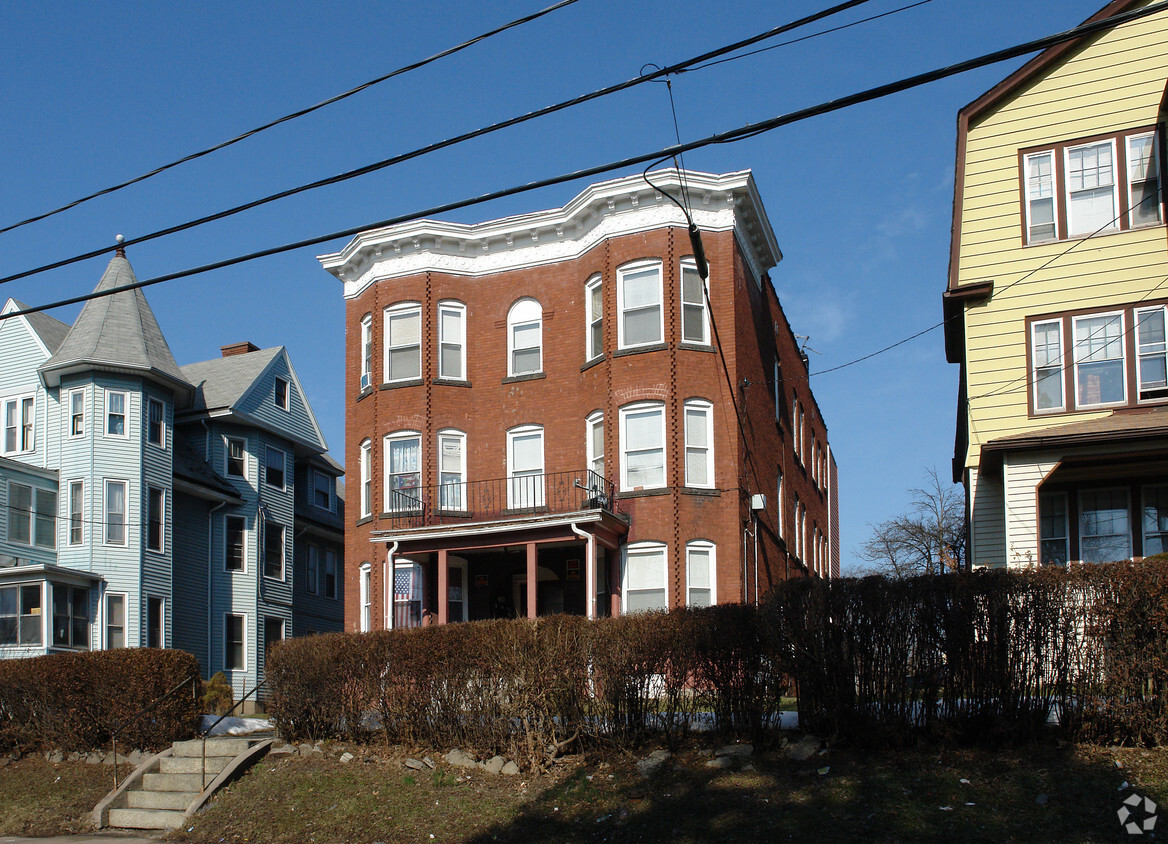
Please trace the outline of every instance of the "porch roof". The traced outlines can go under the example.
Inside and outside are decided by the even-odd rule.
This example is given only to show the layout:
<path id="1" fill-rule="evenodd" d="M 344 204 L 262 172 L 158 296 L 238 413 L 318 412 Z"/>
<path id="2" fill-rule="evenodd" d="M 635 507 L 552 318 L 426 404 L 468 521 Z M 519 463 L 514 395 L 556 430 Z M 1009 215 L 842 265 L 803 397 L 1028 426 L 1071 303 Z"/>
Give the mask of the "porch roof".
<path id="1" fill-rule="evenodd" d="M 606 510 L 598 508 L 564 513 L 527 515 L 496 520 L 457 524 L 444 524 L 375 531 L 370 534 L 370 543 L 424 544 L 430 547 L 452 550 L 460 548 L 492 547 L 531 541 L 553 541 L 567 536 L 575 537 L 572 526 L 597 536 L 598 540 L 614 546 L 629 529 L 628 522 Z"/>

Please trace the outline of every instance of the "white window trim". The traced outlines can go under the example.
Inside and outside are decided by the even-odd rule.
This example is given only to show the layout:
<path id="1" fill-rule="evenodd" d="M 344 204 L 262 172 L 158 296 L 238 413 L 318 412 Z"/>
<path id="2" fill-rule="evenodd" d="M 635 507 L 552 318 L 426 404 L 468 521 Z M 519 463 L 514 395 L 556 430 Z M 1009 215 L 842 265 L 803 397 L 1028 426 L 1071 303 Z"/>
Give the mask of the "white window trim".
<path id="1" fill-rule="evenodd" d="M 147 485 L 147 506 L 146 511 L 147 519 L 145 543 L 147 552 L 161 554 L 166 553 L 166 526 L 167 494 L 165 488 Z M 160 497 L 159 530 L 159 548 L 151 548 L 149 544 L 150 527 L 149 522 L 149 505 L 152 492 L 157 492 Z"/>
<path id="2" fill-rule="evenodd" d="M 585 360 L 590 361 L 600 357 L 603 353 L 603 295 L 602 278 L 601 274 L 595 274 L 585 284 L 584 300 L 585 304 Z M 593 326 L 599 322 L 601 326 L 601 335 L 598 348 L 593 348 Z M 601 294 L 600 314 L 594 313 L 593 303 L 594 291 L 600 290 Z"/>
<path id="3" fill-rule="evenodd" d="M 541 303 L 529 296 L 516 301 L 509 310 L 507 319 L 508 377 L 541 374 L 544 370 L 543 337 L 543 311 Z M 536 348 L 539 355 L 539 364 L 536 369 L 518 372 L 515 365 L 515 356 L 518 351 L 529 351 Z M 533 346 L 517 347 L 515 341 L 515 329 L 535 325 L 538 332 L 538 342 Z"/>
<path id="4" fill-rule="evenodd" d="M 398 383 L 415 381 L 422 377 L 421 361 L 422 317 L 422 303 L 412 301 L 396 303 L 383 309 L 383 383 Z M 395 378 L 390 378 L 390 358 L 392 350 L 413 348 L 416 344 L 403 344 L 391 346 L 391 333 L 389 329 L 390 322 L 392 317 L 406 315 L 411 313 L 415 314 L 418 321 L 418 334 L 419 340 L 416 346 L 418 353 L 418 374 L 405 377 Z"/>
<path id="5" fill-rule="evenodd" d="M 691 606 L 690 590 L 691 586 L 690 581 L 691 551 L 703 551 L 708 552 L 710 604 L 712 606 L 717 604 L 716 557 L 716 544 L 707 540 L 694 540 L 686 543 L 686 604 Z"/>
<path id="6" fill-rule="evenodd" d="M 222 629 L 223 641 L 223 671 L 228 672 L 246 672 L 248 668 L 248 613 L 224 613 Z M 229 665 L 229 642 L 227 638 L 227 619 L 233 617 L 242 619 L 241 630 L 241 666 L 233 667 Z"/>
<path id="7" fill-rule="evenodd" d="M 223 514 L 223 548 L 224 552 L 222 565 L 223 571 L 229 574 L 245 574 L 248 569 L 248 526 L 246 517 L 238 514 Z M 237 519 L 242 522 L 241 539 L 241 566 L 237 569 L 233 569 L 228 566 L 228 523 L 229 519 Z"/>
<path id="8" fill-rule="evenodd" d="M 127 391 L 105 390 L 105 406 L 103 430 L 103 437 L 118 439 L 128 439 L 131 427 L 130 422 L 130 395 Z M 111 413 L 110 400 L 113 395 L 119 395 L 123 397 L 123 434 L 109 434 L 109 425 Z"/>
<path id="9" fill-rule="evenodd" d="M 273 384 L 273 399 L 276 407 L 290 413 L 291 397 L 291 385 L 289 380 L 278 376 L 275 376 Z M 284 386 L 284 403 L 278 401 L 279 392 L 277 386 L 282 383 Z"/>
<path id="10" fill-rule="evenodd" d="M 687 304 L 684 300 L 684 275 L 687 270 L 697 273 L 696 259 L 691 256 L 681 259 L 678 278 L 679 322 L 682 342 L 706 346 L 711 345 L 711 332 L 708 303 L 709 289 L 708 272 L 706 280 L 699 277 L 703 295 L 700 304 L 702 316 L 702 339 L 696 340 L 685 337 L 684 330 L 684 323 L 685 308 Z"/>
<path id="11" fill-rule="evenodd" d="M 713 407 L 712 402 L 702 399 L 691 399 L 684 402 L 683 410 L 685 449 L 685 486 L 695 488 L 715 488 L 714 470 Z M 689 452 L 691 447 L 690 442 L 690 413 L 696 411 L 703 415 L 706 440 L 705 453 L 705 468 L 707 480 L 701 483 L 695 482 L 689 477 Z"/>
<path id="12" fill-rule="evenodd" d="M 1166 334 L 1166 348 L 1164 354 L 1167 363 L 1168 361 L 1168 307 L 1162 305 L 1146 307 L 1134 307 L 1133 312 L 1134 323 L 1132 327 L 1136 368 L 1136 381 L 1135 386 L 1137 403 L 1155 403 L 1164 401 L 1163 396 L 1144 399 L 1142 395 L 1143 389 L 1143 380 L 1141 346 L 1139 336 L 1139 322 L 1141 313 L 1150 313 L 1158 311 L 1163 314 L 1164 323 Z M 1163 390 L 1168 388 L 1161 388 L 1157 387 L 1152 390 Z"/>
<path id="13" fill-rule="evenodd" d="M 84 479 L 69 479 L 66 484 L 66 492 L 67 498 L 65 504 L 67 516 L 65 528 L 66 538 L 66 546 L 78 547 L 84 544 L 85 538 L 85 484 Z M 80 537 L 75 543 L 72 538 L 72 532 L 74 512 L 72 508 L 74 487 L 79 487 L 81 491 L 80 498 L 80 511 L 78 512 Z"/>
<path id="14" fill-rule="evenodd" d="M 359 454 L 360 488 L 359 492 L 360 502 L 360 517 L 365 518 L 372 515 L 372 443 L 370 439 L 366 439 L 359 445 Z"/>
<path id="15" fill-rule="evenodd" d="M 123 617 L 122 629 L 123 641 L 123 648 L 130 647 L 129 637 L 130 625 L 129 601 L 128 594 L 123 592 L 106 591 L 100 604 L 101 620 L 101 646 L 103 650 L 110 650 L 109 635 L 110 622 L 109 615 L 109 599 L 118 598 L 122 599 Z"/>
<path id="16" fill-rule="evenodd" d="M 468 509 L 467 492 L 467 437 L 466 433 L 456 429 L 443 429 L 438 431 L 436 436 L 438 484 L 438 501 L 440 509 L 451 512 L 462 512 Z M 442 466 L 442 459 L 444 448 L 444 440 L 453 440 L 458 443 L 459 463 L 458 479 L 455 483 L 459 490 L 458 503 L 456 507 L 443 502 L 444 485 L 442 478 L 444 472 Z"/>
<path id="17" fill-rule="evenodd" d="M 287 567 L 287 547 L 288 529 L 286 525 L 272 520 L 267 520 L 264 524 L 264 533 L 263 537 L 264 545 L 264 558 L 261 562 L 261 573 L 265 579 L 275 582 L 282 582 L 286 579 Z M 268 575 L 267 568 L 268 541 L 267 530 L 277 526 L 280 530 L 280 569 L 278 575 Z"/>
<path id="18" fill-rule="evenodd" d="M 506 432 L 506 450 L 508 493 L 508 507 L 513 509 L 518 508 L 543 507 L 546 502 L 545 488 L 546 444 L 543 426 L 530 424 L 515 427 Z M 527 473 L 517 478 L 533 478 L 530 491 L 531 501 L 526 500 L 525 495 L 527 491 L 517 484 L 516 468 L 514 464 L 514 443 L 517 438 L 527 437 L 538 433 L 540 450 L 540 458 L 539 465 L 535 471 L 530 468 L 520 470 Z"/>
<path id="19" fill-rule="evenodd" d="M 629 576 L 629 556 L 646 556 L 653 554 L 660 553 L 662 562 L 660 569 L 660 583 L 651 588 L 664 590 L 665 594 L 665 608 L 669 607 L 668 580 L 668 573 L 669 563 L 668 546 L 664 543 L 652 541 L 643 541 L 622 546 L 621 587 L 621 608 L 622 614 L 628 614 Z"/>
<path id="20" fill-rule="evenodd" d="M 1072 239 L 1089 237 L 1097 232 L 1102 233 L 1120 230 L 1119 195 L 1120 187 L 1119 182 L 1120 176 L 1115 137 L 1102 141 L 1095 141 L 1068 146 L 1063 149 L 1063 174 L 1067 220 L 1067 236 Z M 1073 206 L 1070 200 L 1071 193 L 1069 176 L 1070 172 L 1070 156 L 1073 151 L 1105 145 L 1109 145 L 1111 149 L 1111 163 L 1113 177 L 1111 223 L 1101 229 L 1097 227 L 1091 230 L 1077 231 L 1072 217 Z M 1127 175 L 1126 170 L 1122 176 L 1126 181 Z"/>
<path id="21" fill-rule="evenodd" d="M 383 439 L 383 512 L 387 513 L 398 512 L 411 512 L 403 508 L 394 509 L 390 505 L 390 479 L 391 473 L 390 444 L 397 441 L 410 439 L 417 440 L 419 452 L 418 467 L 417 473 L 419 477 L 418 486 L 418 493 L 421 494 L 423 482 L 422 474 L 424 465 L 424 454 L 422 450 L 422 439 L 420 431 L 397 431 L 386 435 Z"/>
<path id="22" fill-rule="evenodd" d="M 618 345 L 620 349 L 644 347 L 658 345 L 664 341 L 664 323 L 663 266 L 661 260 L 650 260 L 631 263 L 617 269 L 617 309 Z M 656 339 L 634 344 L 626 341 L 624 322 L 625 309 L 623 304 L 624 281 L 626 275 L 653 267 L 657 270 L 658 283 L 657 288 L 657 301 L 656 305 L 659 319 L 658 334 Z"/>
<path id="23" fill-rule="evenodd" d="M 361 321 L 361 367 L 359 388 L 362 392 L 371 387 L 372 351 L 372 313 L 364 315 Z"/>
<path id="24" fill-rule="evenodd" d="M 35 393 L 26 393 L 18 395 L 8 396 L 0 401 L 0 454 L 7 455 L 34 453 L 36 444 L 36 432 L 37 402 Z M 13 407 L 14 435 L 15 448 L 11 450 L 6 449 L 8 409 L 10 403 Z M 23 410 L 27 400 L 32 400 L 32 420 L 30 442 L 26 441 L 24 434 L 25 428 Z"/>
<path id="25" fill-rule="evenodd" d="M 784 478 L 782 471 L 780 467 L 777 474 L 776 491 L 777 515 L 776 524 L 777 534 L 780 539 L 785 539 L 784 534 L 784 521 L 783 516 L 784 494 L 783 482 Z"/>
<path id="26" fill-rule="evenodd" d="M 621 465 L 621 491 L 631 491 L 635 488 L 630 486 L 627 473 L 628 465 L 627 455 L 629 451 L 628 445 L 627 420 L 629 415 L 652 409 L 659 411 L 660 427 L 660 438 L 662 458 L 662 483 L 657 486 L 640 486 L 639 489 L 654 489 L 667 487 L 669 482 L 665 414 L 665 406 L 663 402 L 640 402 L 619 408 L 620 457 Z M 636 449 L 639 451 L 647 449 Z"/>
<path id="27" fill-rule="evenodd" d="M 129 543 L 129 520 L 128 516 L 131 509 L 129 495 L 129 480 L 103 478 L 102 488 L 103 492 L 102 521 L 103 545 L 118 547 L 126 547 Z M 122 526 L 123 540 L 119 542 L 110 542 L 109 537 L 109 521 L 108 498 L 110 484 L 121 485 L 123 489 L 123 501 Z"/>
<path id="28" fill-rule="evenodd" d="M 363 562 L 359 569 L 359 601 L 360 613 L 359 622 L 360 632 L 370 632 L 372 628 L 372 609 L 371 566 L 370 562 Z"/>
<path id="29" fill-rule="evenodd" d="M 264 485 L 280 491 L 284 491 L 288 489 L 288 484 L 289 464 L 288 453 L 277 447 L 269 444 L 265 444 L 265 457 L 263 477 L 263 481 Z M 271 484 L 268 480 L 268 470 L 270 462 L 268 456 L 270 451 L 274 451 L 280 453 L 283 457 L 283 480 L 281 485 Z"/>
<path id="30" fill-rule="evenodd" d="M 1034 321 L 1030 327 L 1030 357 L 1032 389 L 1032 404 L 1035 414 L 1043 414 L 1065 412 L 1067 405 L 1067 399 L 1065 386 L 1064 333 L 1064 327 L 1062 317 L 1057 319 Z M 1059 335 L 1059 364 L 1058 368 L 1062 401 L 1058 407 L 1039 408 L 1039 384 L 1037 360 L 1037 344 L 1036 335 L 1037 329 L 1049 325 L 1054 325 L 1058 327 Z"/>
<path id="31" fill-rule="evenodd" d="M 165 450 L 167 446 L 167 431 L 166 406 L 164 402 L 158 399 L 148 397 L 146 409 L 146 440 L 148 444 L 161 450 Z M 156 405 L 160 408 L 159 437 L 159 443 L 150 442 L 151 408 Z"/>
<path id="32" fill-rule="evenodd" d="M 86 391 L 83 387 L 79 389 L 73 389 L 68 392 L 67 410 L 65 423 L 66 425 L 66 437 L 69 439 L 79 439 L 84 437 L 87 423 Z M 81 433 L 74 433 L 73 428 L 73 420 L 74 418 L 73 407 L 74 396 L 80 396 L 81 400 Z"/>
<path id="33" fill-rule="evenodd" d="M 1023 156 L 1022 171 L 1022 176 L 1024 187 L 1024 207 L 1026 224 L 1025 239 L 1026 244 L 1045 244 L 1054 242 L 1062 238 L 1059 225 L 1059 163 L 1053 149 L 1030 152 Z M 1052 199 L 1052 206 L 1054 233 L 1051 238 L 1037 239 L 1032 238 L 1032 230 L 1031 207 L 1032 199 L 1030 189 L 1029 166 L 1030 158 L 1049 156 L 1051 163 Z"/>
<path id="34" fill-rule="evenodd" d="M 467 308 L 464 303 L 454 300 L 444 300 L 439 302 L 437 308 L 438 330 L 438 365 L 437 376 L 439 380 L 458 381 L 468 380 L 467 367 L 466 340 L 467 330 Z M 456 346 L 459 374 L 455 376 L 442 375 L 444 370 L 445 350 L 446 346 Z M 443 315 L 448 312 L 458 314 L 459 336 L 453 339 L 445 337 L 443 331 L 444 322 Z"/>
<path id="35" fill-rule="evenodd" d="M 586 465 L 589 470 L 603 477 L 605 468 L 604 461 L 605 457 L 604 448 L 604 416 L 603 411 L 597 410 L 588 415 L 585 420 Z M 600 430 L 600 454 L 596 453 L 594 433 L 598 426 Z M 598 459 L 601 464 L 601 472 L 596 472 L 593 465 Z"/>
<path id="36" fill-rule="evenodd" d="M 1122 406 L 1128 404 L 1128 380 L 1127 357 L 1128 352 L 1126 311 L 1121 309 L 1117 311 L 1106 311 L 1075 315 L 1070 318 L 1070 343 L 1072 354 L 1075 405 L 1076 409 L 1091 409 Z M 1122 353 L 1119 359 L 1123 392 L 1122 398 L 1114 402 L 1084 403 L 1079 401 L 1080 387 L 1078 349 L 1076 322 L 1081 319 L 1092 319 L 1118 316 L 1120 321 L 1119 334 L 1119 345 Z"/>

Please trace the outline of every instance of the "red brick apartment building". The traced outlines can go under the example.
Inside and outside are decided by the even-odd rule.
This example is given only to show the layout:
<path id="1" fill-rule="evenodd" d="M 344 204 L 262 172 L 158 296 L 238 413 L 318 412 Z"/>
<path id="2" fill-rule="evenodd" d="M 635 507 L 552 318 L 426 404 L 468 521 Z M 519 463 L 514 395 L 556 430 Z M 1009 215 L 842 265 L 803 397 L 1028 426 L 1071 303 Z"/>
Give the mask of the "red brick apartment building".
<path id="1" fill-rule="evenodd" d="M 809 388 L 806 364 L 766 273 L 782 258 L 750 172 L 683 174 L 710 268 L 704 292 L 682 211 L 666 194 L 681 196 L 679 174 L 669 171 L 594 184 L 562 208 L 469 225 L 425 220 L 364 233 L 320 262 L 343 283 L 346 302 L 346 463 L 358 484 L 346 510 L 346 604 L 346 629 L 361 630 L 506 616 L 566 612 L 594 617 L 646 609 L 756 600 L 781 579 L 839 575 L 837 472 L 822 417 Z"/>

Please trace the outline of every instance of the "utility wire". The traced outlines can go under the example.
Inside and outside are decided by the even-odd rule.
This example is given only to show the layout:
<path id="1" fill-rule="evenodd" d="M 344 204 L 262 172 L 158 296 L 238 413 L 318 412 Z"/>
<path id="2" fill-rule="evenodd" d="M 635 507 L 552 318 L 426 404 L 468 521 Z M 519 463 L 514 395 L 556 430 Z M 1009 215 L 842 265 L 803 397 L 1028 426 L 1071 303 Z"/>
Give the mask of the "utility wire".
<path id="1" fill-rule="evenodd" d="M 221 211 L 137 237 L 125 239 L 124 246 L 136 245 L 226 218 L 269 203 L 315 189 L 336 184 L 423 156 L 439 150 L 615 93 L 676 73 L 687 67 L 806 25 L 869 1 L 865 0 L 848 0 L 832 7 L 664 68 L 555 104 L 367 165 L 282 191 Z M 106 246 L 1 278 L 0 284 L 6 283 L 69 265 L 110 252 L 114 247 Z M 643 160 L 650 160 L 658 155 L 654 153 Z"/>
<path id="2" fill-rule="evenodd" d="M 0 228 L 0 234 L 43 220 L 90 201 L 144 181 L 183 164 L 201 158 L 282 124 L 304 116 L 345 99 L 392 78 L 412 71 L 454 54 L 501 33 L 537 19 L 559 9 L 574 3 L 579 0 L 562 0 L 537 12 L 522 17 L 425 58 L 399 68 L 318 103 L 283 116 L 245 132 L 232 138 L 165 164 L 138 176 L 87 195 L 54 209 Z"/>
<path id="3" fill-rule="evenodd" d="M 607 173 L 716 144 L 736 142 L 780 127 L 870 101 L 1075 39 L 1168 9 L 1168 2 L 1161 2 L 1154 5 L 1134 10 L 942 68 L 916 75 L 725 132 L 659 150 L 460 200 L 370 223 L 269 248 L 137 282 L 0 315 L 0 320 L 70 305 L 118 293 L 179 279 L 342 238 L 350 237 L 369 230 L 383 228 L 544 188 Z"/>

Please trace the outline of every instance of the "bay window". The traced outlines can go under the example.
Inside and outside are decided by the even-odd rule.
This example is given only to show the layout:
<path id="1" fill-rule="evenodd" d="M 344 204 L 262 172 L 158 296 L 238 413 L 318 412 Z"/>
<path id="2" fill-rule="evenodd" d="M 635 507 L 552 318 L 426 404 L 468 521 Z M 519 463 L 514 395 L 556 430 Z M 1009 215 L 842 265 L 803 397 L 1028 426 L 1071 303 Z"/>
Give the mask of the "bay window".
<path id="1" fill-rule="evenodd" d="M 421 306 L 416 303 L 400 303 L 387 308 L 384 313 L 384 341 L 385 351 L 383 380 L 387 383 L 419 379 L 421 374 L 420 338 L 421 332 Z"/>
<path id="2" fill-rule="evenodd" d="M 421 468 L 420 435 L 416 432 L 399 432 L 385 437 L 384 447 L 386 471 L 384 493 L 384 512 L 398 512 L 419 510 L 421 506 Z"/>
<path id="3" fill-rule="evenodd" d="M 509 311 L 507 322 L 509 353 L 509 376 L 534 374 L 542 371 L 542 306 L 533 299 L 521 299 L 513 305 Z"/>
<path id="4" fill-rule="evenodd" d="M 621 473 L 621 487 L 625 490 L 645 489 L 662 487 L 666 484 L 664 443 L 665 439 L 663 403 L 634 404 L 620 409 Z"/>
<path id="5" fill-rule="evenodd" d="M 618 269 L 617 275 L 620 316 L 618 324 L 619 346 L 625 348 L 655 344 L 663 341 L 662 284 L 662 267 L 658 261 L 648 264 L 638 264 Z"/>

